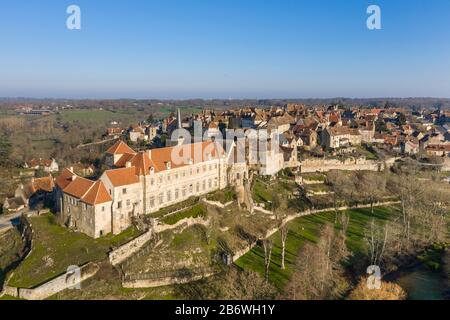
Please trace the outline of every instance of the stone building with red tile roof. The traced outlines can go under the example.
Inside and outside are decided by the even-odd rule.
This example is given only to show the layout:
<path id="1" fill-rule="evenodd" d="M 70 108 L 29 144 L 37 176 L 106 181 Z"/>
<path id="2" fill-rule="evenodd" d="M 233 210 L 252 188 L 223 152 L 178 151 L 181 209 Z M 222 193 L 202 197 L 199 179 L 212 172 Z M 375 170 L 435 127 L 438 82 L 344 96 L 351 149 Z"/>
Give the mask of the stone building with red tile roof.
<path id="1" fill-rule="evenodd" d="M 97 182 L 76 176 L 71 169 L 65 169 L 61 175 L 56 180 L 57 187 L 61 192 L 60 199 L 61 203 L 60 210 L 66 225 L 96 238 L 109 233 L 118 234 L 130 227 L 134 217 L 152 213 L 164 208 L 186 200 L 191 197 L 204 195 L 217 190 L 225 188 L 229 183 L 228 159 L 230 155 L 226 153 L 222 146 L 217 143 L 210 141 L 165 148 L 136 152 L 129 147 L 123 142 L 119 141 L 107 151 L 107 159 L 112 169 L 105 171 Z M 248 175 L 241 174 L 242 179 Z"/>
<path id="2" fill-rule="evenodd" d="M 74 175 L 69 178 L 62 177 L 58 177 L 59 182 L 63 184 L 58 184 L 58 188 L 63 187 L 62 192 L 60 211 L 61 217 L 63 222 L 66 226 L 95 238 L 111 233 L 112 229 L 111 223 L 112 209 L 112 199 L 106 188 L 102 181 L 93 181 Z M 69 176 L 70 169 L 62 174 Z"/>

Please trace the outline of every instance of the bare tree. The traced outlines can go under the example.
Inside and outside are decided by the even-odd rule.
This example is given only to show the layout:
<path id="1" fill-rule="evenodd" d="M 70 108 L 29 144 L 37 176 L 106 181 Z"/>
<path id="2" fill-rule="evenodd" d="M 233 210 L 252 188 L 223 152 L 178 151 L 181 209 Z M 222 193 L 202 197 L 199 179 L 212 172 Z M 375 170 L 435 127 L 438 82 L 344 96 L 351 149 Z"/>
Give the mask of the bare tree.
<path id="1" fill-rule="evenodd" d="M 383 258 L 388 240 L 388 225 L 381 227 L 376 225 L 374 219 L 372 219 L 370 229 L 366 235 L 366 240 L 369 246 L 370 254 L 371 265 L 380 265 Z"/>
<path id="2" fill-rule="evenodd" d="M 375 172 L 356 172 L 355 176 L 356 178 L 355 183 L 356 181 L 355 189 L 358 195 L 364 200 L 369 201 L 372 215 L 374 214 L 374 206 L 375 202 L 381 199 L 385 195 L 386 189 L 386 180 L 385 175 Z"/>
<path id="3" fill-rule="evenodd" d="M 285 253 L 286 241 L 288 236 L 289 230 L 287 226 L 285 225 L 283 225 L 280 230 L 282 247 L 281 267 L 281 269 L 285 270 Z"/>
<path id="4" fill-rule="evenodd" d="M 262 241 L 263 246 L 264 250 L 265 270 L 265 280 L 267 284 L 269 280 L 269 271 L 271 260 L 272 251 L 273 247 L 273 243 L 271 240 L 267 239 Z"/>
<path id="5" fill-rule="evenodd" d="M 347 246 L 346 245 L 347 233 L 350 221 L 350 217 L 347 213 L 343 213 L 340 217 L 340 221 L 342 237 L 342 246 L 343 248 Z"/>
<path id="6" fill-rule="evenodd" d="M 293 275 L 289 283 L 286 288 L 284 298 L 291 299 L 311 299 L 315 300 L 322 299 L 333 299 L 342 298 L 342 296 L 348 289 L 349 284 L 345 277 L 344 267 L 341 262 L 347 257 L 348 251 L 341 247 L 343 242 L 338 239 L 341 235 L 337 232 L 332 225 L 326 225 L 322 230 L 320 234 L 320 240 L 317 246 L 310 243 L 306 243 L 296 261 Z"/>

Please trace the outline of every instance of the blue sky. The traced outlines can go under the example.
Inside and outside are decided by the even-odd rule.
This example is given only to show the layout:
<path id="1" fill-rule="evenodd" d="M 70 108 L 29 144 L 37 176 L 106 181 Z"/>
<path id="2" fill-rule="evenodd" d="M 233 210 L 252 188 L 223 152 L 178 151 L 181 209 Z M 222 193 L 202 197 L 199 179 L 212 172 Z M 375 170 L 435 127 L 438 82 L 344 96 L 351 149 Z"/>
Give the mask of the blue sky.
<path id="1" fill-rule="evenodd" d="M 450 1 L 446 0 L 277 0 L 156 0 L 1 0 L 0 5 L 0 96 L 91 98 L 294 98 L 321 97 L 398 97 L 421 96 L 450 97 Z M 82 30 L 72 32 L 66 28 L 66 8 L 72 4 L 80 5 L 82 13 Z M 382 12 L 382 30 L 372 32 L 366 28 L 366 9 L 371 4 L 380 5 Z"/>

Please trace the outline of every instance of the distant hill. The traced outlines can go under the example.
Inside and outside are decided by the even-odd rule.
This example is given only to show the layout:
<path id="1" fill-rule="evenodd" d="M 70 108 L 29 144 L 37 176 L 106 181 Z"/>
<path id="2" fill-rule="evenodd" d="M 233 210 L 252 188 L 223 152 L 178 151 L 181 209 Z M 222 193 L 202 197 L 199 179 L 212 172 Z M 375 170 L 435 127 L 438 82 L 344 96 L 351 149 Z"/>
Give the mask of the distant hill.
<path id="1" fill-rule="evenodd" d="M 146 100 L 130 99 L 114 99 L 108 100 L 82 99 L 78 100 L 72 99 L 45 99 L 23 98 L 0 98 L 0 108 L 4 109 L 19 104 L 28 104 L 48 106 L 63 106 L 70 105 L 76 108 L 105 107 L 105 108 L 126 107 L 152 107 L 157 108 L 163 106 L 167 108 L 174 108 L 182 106 L 219 109 L 226 109 L 247 106 L 282 106 L 288 103 L 293 103 L 311 105 L 336 105 L 374 107 L 383 107 L 387 106 L 396 107 L 405 107 L 417 109 L 425 108 L 426 109 L 435 108 L 450 109 L 450 98 L 355 98 L 335 97 L 326 99 L 312 98 L 305 99 L 301 98 L 297 99 L 242 99 L 238 100 L 218 99 L 207 100 L 201 99 L 177 100 L 162 100 L 150 99 Z"/>

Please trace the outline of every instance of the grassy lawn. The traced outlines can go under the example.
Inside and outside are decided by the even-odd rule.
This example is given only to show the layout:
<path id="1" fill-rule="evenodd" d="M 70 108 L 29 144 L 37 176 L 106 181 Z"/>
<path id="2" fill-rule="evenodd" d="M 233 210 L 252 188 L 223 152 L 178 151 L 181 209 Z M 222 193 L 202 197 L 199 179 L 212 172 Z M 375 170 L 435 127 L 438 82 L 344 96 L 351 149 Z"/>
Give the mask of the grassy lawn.
<path id="1" fill-rule="evenodd" d="M 326 176 L 326 175 L 318 173 L 306 173 L 302 174 L 302 176 L 305 180 L 319 182 L 325 182 L 327 177 Z"/>
<path id="2" fill-rule="evenodd" d="M 263 202 L 271 202 L 273 198 L 272 194 L 269 192 L 267 186 L 263 184 L 263 183 L 257 180 L 254 185 L 253 188 L 253 198 L 256 202 L 260 203 Z"/>
<path id="3" fill-rule="evenodd" d="M 30 219 L 34 232 L 33 247 L 31 253 L 14 272 L 13 277 L 9 280 L 9 285 L 24 288 L 31 288 L 49 280 L 65 272 L 68 266 L 75 265 L 81 265 L 91 261 L 99 261 L 105 259 L 111 248 L 125 243 L 138 235 L 138 231 L 132 228 L 117 236 L 109 236 L 95 240 L 83 234 L 72 232 L 65 228 L 60 226 L 55 222 L 55 218 L 51 213 L 45 216 L 32 218 Z"/>
<path id="4" fill-rule="evenodd" d="M 305 241 L 309 241 L 315 243 L 318 241 L 318 235 L 322 226 L 326 223 L 334 223 L 335 216 L 333 211 L 326 213 L 308 216 L 297 219 L 288 224 L 289 232 L 286 244 L 286 270 L 281 270 L 281 244 L 280 233 L 278 232 L 271 237 L 274 243 L 272 255 L 272 260 L 269 277 L 271 282 L 280 290 L 286 285 L 290 278 L 295 261 Z M 371 220 L 372 216 L 369 209 L 357 209 L 346 211 L 350 218 L 350 222 L 347 234 L 347 246 L 354 254 L 365 254 L 366 250 L 366 246 L 364 242 L 364 235 L 365 229 Z M 239 259 L 236 263 L 240 268 L 252 270 L 264 274 L 264 252 L 262 247 L 256 246 L 254 249 Z M 384 221 L 396 211 L 391 207 L 377 207 L 373 216 L 377 221 Z"/>
<path id="5" fill-rule="evenodd" d="M 17 261 L 20 257 L 25 244 L 22 240 L 20 233 L 16 229 L 12 229 L 4 233 L 0 234 L 0 287 L 2 286 L 5 279 L 6 274 L 11 265 Z"/>
<path id="6" fill-rule="evenodd" d="M 181 220 L 185 219 L 186 218 L 192 218 L 205 217 L 207 216 L 207 212 L 205 206 L 201 204 L 198 204 L 193 207 L 189 209 L 176 213 L 167 217 L 162 220 L 165 224 L 174 225 Z"/>

